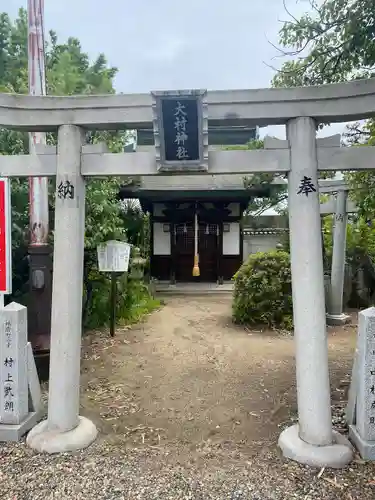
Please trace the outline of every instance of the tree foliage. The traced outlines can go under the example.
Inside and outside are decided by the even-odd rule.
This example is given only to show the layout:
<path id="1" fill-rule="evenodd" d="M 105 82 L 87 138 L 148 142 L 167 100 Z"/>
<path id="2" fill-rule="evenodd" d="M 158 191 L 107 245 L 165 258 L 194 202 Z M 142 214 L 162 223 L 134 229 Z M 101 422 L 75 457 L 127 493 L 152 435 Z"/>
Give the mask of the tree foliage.
<path id="1" fill-rule="evenodd" d="M 322 2 L 315 0 L 309 0 L 310 11 L 297 18 L 290 14 L 290 20 L 284 24 L 279 33 L 282 54 L 291 57 L 291 61 L 285 62 L 273 81 L 274 86 L 297 86 L 316 85 L 344 81 L 359 78 L 366 78 L 374 76 L 375 66 L 375 23 L 374 4 L 373 0 L 326 0 Z"/>
<path id="2" fill-rule="evenodd" d="M 287 187 L 287 175 L 262 172 L 246 176 L 243 179 L 245 188 L 258 191 L 259 195 L 251 199 L 247 208 L 246 214 L 251 217 L 255 218 L 263 214 L 267 210 L 272 208 L 280 214 L 285 213 L 286 203 L 288 198 Z M 243 145 L 227 146 L 225 150 L 257 150 L 264 149 L 264 140 L 258 139 L 254 139 Z M 332 172 L 320 172 L 320 178 L 326 178 L 333 177 Z"/>
<path id="3" fill-rule="evenodd" d="M 284 181 L 285 175 L 264 173 L 256 173 L 249 176 L 245 176 L 243 179 L 245 188 L 248 189 L 258 190 L 259 192 L 263 191 L 263 195 L 252 198 L 247 208 L 247 214 L 256 217 L 260 215 L 267 210 L 274 207 L 279 208 L 287 198 L 287 194 L 286 185 Z M 226 146 L 224 150 L 257 150 L 264 149 L 264 140 L 258 139 L 254 139 L 242 145 Z"/>
<path id="4" fill-rule="evenodd" d="M 375 261 L 375 225 L 366 220 L 362 217 L 354 216 L 350 216 L 347 226 L 347 233 L 346 256 L 348 262 L 351 263 L 360 255 L 367 254 Z M 326 215 L 323 220 L 323 231 L 324 245 L 326 250 L 327 258 L 331 261 L 333 246 L 333 235 L 334 215 Z"/>
<path id="5" fill-rule="evenodd" d="M 113 82 L 118 68 L 108 66 L 105 55 L 101 54 L 91 63 L 88 54 L 84 52 L 78 39 L 70 37 L 66 43 L 59 43 L 55 31 L 50 31 L 45 42 L 45 53 L 47 93 L 53 95 L 91 94 L 115 93 Z M 92 294 L 101 294 L 107 285 L 104 278 L 99 276 L 96 270 L 96 246 L 107 239 L 118 239 L 123 240 L 130 236 L 134 238 L 134 234 L 126 230 L 126 211 L 118 199 L 120 184 L 131 183 L 132 179 L 106 178 L 106 179 L 87 179 L 86 204 L 85 260 L 85 275 L 101 286 L 89 285 Z M 13 22 L 6 12 L 0 13 L 0 91 L 20 94 L 28 92 L 27 17 L 26 9 L 20 9 L 18 16 Z M 27 230 L 28 224 L 28 180 L 12 179 L 13 246 L 14 270 L 13 288 L 19 296 L 25 291 L 25 284 L 28 278 L 28 267 L 26 258 L 28 238 Z M 0 127 L 0 154 L 20 154 L 28 152 L 28 134 Z M 87 143 L 105 141 L 111 152 L 122 152 L 129 137 L 125 131 L 92 131 L 87 134 Z M 138 216 L 138 229 L 143 231 L 143 224 L 147 222 L 140 211 L 137 215 L 133 212 L 132 217 Z M 52 144 L 56 142 L 56 134 L 48 134 L 47 141 Z M 54 203 L 52 196 L 50 202 L 52 212 Z"/>
<path id="6" fill-rule="evenodd" d="M 66 44 L 59 44 L 55 33 L 50 30 L 45 50 L 47 89 L 48 94 L 62 95 L 100 93 L 114 93 L 113 79 L 117 71 L 115 67 L 107 67 L 107 62 L 104 55 L 100 54 L 94 62 L 90 63 L 88 55 L 83 52 L 79 41 L 75 38 L 69 38 Z M 20 9 L 18 18 L 13 22 L 6 13 L 0 13 L 0 88 L 4 91 L 18 93 L 28 93 L 27 19 L 27 13 L 25 9 Z M 115 232 L 115 226 L 121 229 L 122 223 L 119 204 L 114 197 L 119 184 L 119 179 L 88 181 L 88 197 L 87 208 L 89 220 L 99 214 L 107 214 L 106 207 L 110 206 L 114 216 L 114 206 L 118 206 L 118 217 L 105 218 L 112 228 L 105 227 L 101 222 L 90 224 L 90 228 L 96 226 L 95 237 L 97 238 L 102 227 L 102 236 Z M 28 152 L 28 135 L 8 129 L 0 128 L 0 154 L 20 154 Z M 104 140 L 113 152 L 122 150 L 126 137 L 125 132 L 96 132 L 88 134 L 88 143 Z M 22 196 L 22 201 L 14 201 L 17 206 L 21 205 L 27 207 L 28 202 L 26 181 L 14 181 L 19 188 L 13 191 L 13 199 Z M 27 227 L 28 217 L 27 209 L 22 211 L 23 215 L 22 225 Z M 93 200 L 100 205 L 100 209 L 93 213 Z M 56 135 L 49 135 L 49 143 L 55 143 Z M 89 230 L 86 240 L 89 242 L 91 235 Z M 109 193 L 113 198 L 108 198 Z"/>
<path id="7" fill-rule="evenodd" d="M 309 0 L 310 11 L 298 18 L 290 15 L 291 19 L 285 23 L 280 31 L 281 54 L 293 59 L 285 62 L 275 76 L 272 83 L 277 87 L 303 86 L 334 83 L 366 78 L 375 77 L 375 9 L 373 0 L 327 0 L 320 2 Z M 373 171 L 348 173 L 345 177 L 353 188 L 353 196 L 360 209 L 360 215 L 365 219 L 373 219 L 375 215 L 375 175 Z M 371 119 L 363 122 L 349 125 L 344 137 L 348 145 L 375 145 L 375 121 Z"/>
<path id="8" fill-rule="evenodd" d="M 326 0 L 322 3 L 315 0 L 309 0 L 310 11 L 298 18 L 293 16 L 288 12 L 291 19 L 282 26 L 279 35 L 280 51 L 281 55 L 292 59 L 285 62 L 277 72 L 271 83 L 276 87 L 288 87 L 314 85 L 342 82 L 355 79 L 369 78 L 375 76 L 375 23 L 374 4 L 373 0 Z M 371 137 L 374 130 L 374 120 L 369 120 L 364 124 L 357 123 L 348 127 L 346 138 L 349 143 L 359 143 L 366 142 Z"/>

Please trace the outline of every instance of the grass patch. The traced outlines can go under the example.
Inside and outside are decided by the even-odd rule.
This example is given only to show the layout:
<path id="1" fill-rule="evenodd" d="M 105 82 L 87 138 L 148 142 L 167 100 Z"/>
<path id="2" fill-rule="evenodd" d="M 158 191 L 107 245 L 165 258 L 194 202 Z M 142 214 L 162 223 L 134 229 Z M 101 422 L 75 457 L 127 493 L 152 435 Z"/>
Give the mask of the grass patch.
<path id="1" fill-rule="evenodd" d="M 151 296 L 145 298 L 138 303 L 133 303 L 127 313 L 118 320 L 120 325 L 124 326 L 137 323 L 145 319 L 146 316 L 152 312 L 160 308 L 162 304 L 161 301 Z"/>

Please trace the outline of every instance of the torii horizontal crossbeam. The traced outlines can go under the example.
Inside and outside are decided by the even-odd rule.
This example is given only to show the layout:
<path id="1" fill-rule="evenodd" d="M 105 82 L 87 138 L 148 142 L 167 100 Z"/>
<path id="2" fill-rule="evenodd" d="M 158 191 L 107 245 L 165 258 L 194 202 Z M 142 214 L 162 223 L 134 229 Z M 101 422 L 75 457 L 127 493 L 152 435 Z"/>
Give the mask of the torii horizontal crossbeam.
<path id="1" fill-rule="evenodd" d="M 290 168 L 290 153 L 288 149 L 271 150 L 243 150 L 221 151 L 209 151 L 209 170 L 198 175 L 242 174 L 249 175 L 256 173 L 287 173 Z M 157 173 L 155 153 L 152 152 L 114 153 L 91 152 L 83 150 L 82 155 L 82 164 L 81 171 L 84 176 L 139 176 L 172 175 Z M 375 147 L 341 147 L 317 148 L 318 154 L 318 167 L 320 171 L 345 171 L 374 169 L 375 161 Z M 56 175 L 57 163 L 57 155 L 50 154 L 7 156 L 0 155 L 0 176 L 7 177 L 23 177 L 37 176 L 50 177 Z"/>
<path id="2" fill-rule="evenodd" d="M 299 117 L 310 117 L 323 122 L 342 122 L 372 117 L 375 113 L 375 78 L 342 83 L 307 87 L 266 89 L 209 91 L 207 95 L 208 111 L 208 121 L 211 126 L 221 125 L 230 126 L 263 126 L 275 124 L 285 124 L 288 120 Z M 72 124 L 90 129 L 143 129 L 152 128 L 152 100 L 150 94 L 126 94 L 91 96 L 71 96 L 65 97 L 0 94 L 0 126 L 27 131 L 46 131 L 55 130 L 62 124 Z"/>

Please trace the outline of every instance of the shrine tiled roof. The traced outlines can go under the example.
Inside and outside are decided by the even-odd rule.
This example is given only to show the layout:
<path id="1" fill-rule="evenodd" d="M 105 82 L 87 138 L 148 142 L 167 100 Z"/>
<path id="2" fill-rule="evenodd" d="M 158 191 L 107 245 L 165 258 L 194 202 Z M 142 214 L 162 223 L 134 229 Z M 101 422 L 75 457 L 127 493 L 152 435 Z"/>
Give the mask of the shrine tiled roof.
<path id="1" fill-rule="evenodd" d="M 181 190 L 185 191 L 192 190 L 196 191 L 197 190 L 245 190 L 244 181 L 244 177 L 230 174 L 228 175 L 190 175 L 158 176 L 142 177 L 140 188 L 141 191 L 146 190 Z"/>
<path id="2" fill-rule="evenodd" d="M 257 228 L 245 227 L 243 230 L 243 234 L 246 235 L 274 235 L 285 234 L 289 232 L 289 229 L 287 228 L 274 227 L 270 228 Z"/>

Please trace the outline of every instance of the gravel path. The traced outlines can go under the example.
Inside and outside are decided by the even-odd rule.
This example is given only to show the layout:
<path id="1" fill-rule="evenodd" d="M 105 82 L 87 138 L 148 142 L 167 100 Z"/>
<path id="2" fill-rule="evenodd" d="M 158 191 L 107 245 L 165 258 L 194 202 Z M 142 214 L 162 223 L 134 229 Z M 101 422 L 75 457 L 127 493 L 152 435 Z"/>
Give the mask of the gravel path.
<path id="1" fill-rule="evenodd" d="M 193 464 L 169 464 L 168 451 L 153 448 L 128 450 L 97 443 L 86 451 L 73 455 L 46 456 L 34 454 L 22 444 L 4 446 L 1 450 L 1 488 L 0 499 L 5 500 L 48 500 L 52 499 L 67 500 L 113 500 L 117 499 L 130 500 L 286 500 L 294 499 L 309 500 L 369 500 L 375 498 L 375 472 L 373 464 L 365 464 L 358 460 L 347 470 L 335 472 L 325 471 L 319 477 L 319 472 L 281 459 L 275 451 L 269 450 L 261 458 L 248 462 L 241 456 L 225 467 L 196 468 Z M 206 450 L 209 463 L 213 460 L 216 450 Z"/>
<path id="2" fill-rule="evenodd" d="M 88 449 L 73 455 L 65 454 L 53 456 L 35 454 L 23 444 L 0 444 L 0 500 L 115 500 L 293 500 L 375 500 L 375 464 L 363 462 L 357 457 L 350 467 L 342 471 L 314 470 L 283 459 L 276 445 L 281 430 L 296 421 L 296 409 L 294 379 L 293 340 L 285 335 L 235 328 L 230 321 L 230 299 L 169 299 L 166 307 L 152 315 L 148 321 L 129 330 L 118 331 L 115 339 L 108 338 L 108 332 L 98 332 L 85 337 L 83 350 L 81 412 L 95 422 L 100 432 L 98 440 Z M 329 330 L 330 360 L 333 402 L 333 424 L 338 431 L 346 433 L 343 415 L 345 394 L 355 338 L 355 326 Z"/>

